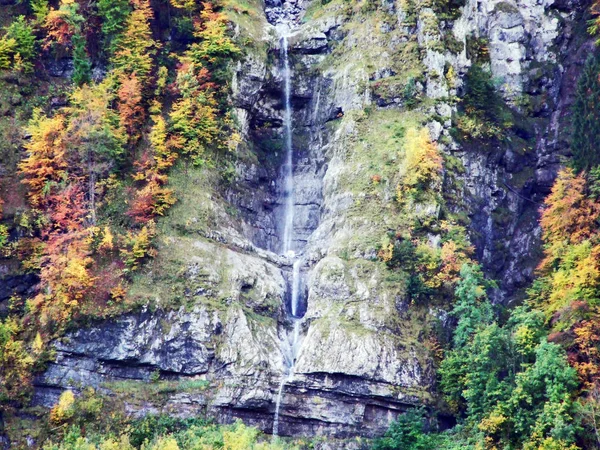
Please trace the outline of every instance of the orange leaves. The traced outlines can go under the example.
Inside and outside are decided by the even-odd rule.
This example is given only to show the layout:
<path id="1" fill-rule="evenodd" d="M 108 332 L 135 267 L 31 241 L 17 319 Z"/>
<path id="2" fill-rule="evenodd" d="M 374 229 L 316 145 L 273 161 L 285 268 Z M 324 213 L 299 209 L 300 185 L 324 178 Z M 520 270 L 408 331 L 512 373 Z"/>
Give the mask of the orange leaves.
<path id="1" fill-rule="evenodd" d="M 86 244 L 85 234 L 80 232 L 64 235 L 58 235 L 52 236 L 45 255 L 42 259 L 42 267 L 39 276 L 47 289 L 39 293 L 30 303 L 32 312 L 38 315 L 40 319 L 40 325 L 44 327 L 52 326 L 61 329 L 77 315 L 85 296 L 94 285 L 95 280 L 88 271 L 94 262 Z"/>
<path id="2" fill-rule="evenodd" d="M 68 16 L 66 12 L 62 11 L 52 10 L 48 15 L 46 19 L 45 25 L 44 25 L 47 31 L 47 35 L 44 44 L 44 48 L 47 49 L 54 45 L 58 45 L 64 48 L 71 46 L 71 39 L 76 32 L 75 28 L 68 20 Z"/>
<path id="3" fill-rule="evenodd" d="M 217 63 L 221 57 L 233 57 L 241 52 L 235 45 L 227 33 L 227 19 L 223 14 L 214 11 L 212 4 L 208 2 L 204 2 L 200 22 L 195 22 L 195 37 L 201 40 L 200 42 L 192 45 L 189 52 L 194 62 L 198 63 L 205 62 L 212 64 Z"/>
<path id="4" fill-rule="evenodd" d="M 600 215 L 600 205 L 591 199 L 586 197 L 586 181 L 584 175 L 576 175 L 572 169 L 564 169 L 559 174 L 550 194 L 545 201 L 546 209 L 542 212 L 541 225 L 544 231 L 544 239 L 551 245 L 558 241 L 567 241 L 573 244 L 578 243 L 597 232 L 598 222 Z"/>
<path id="5" fill-rule="evenodd" d="M 176 203 L 176 198 L 173 190 L 163 187 L 167 179 L 166 175 L 151 174 L 150 178 L 146 180 L 145 186 L 137 191 L 132 205 L 128 214 L 141 224 L 147 222 L 157 215 L 163 215 L 169 207 Z"/>
<path id="6" fill-rule="evenodd" d="M 89 270 L 93 262 L 89 245 L 88 234 L 85 228 L 84 223 L 87 212 L 84 205 L 82 188 L 75 184 L 71 184 L 55 196 L 52 210 L 48 212 L 51 219 L 50 227 L 42 231 L 45 238 L 45 245 L 40 256 L 40 277 L 45 289 L 36 296 L 32 302 L 32 311 L 39 315 L 41 324 L 45 326 L 52 324 L 63 326 L 68 322 L 77 311 L 80 304 L 87 292 L 94 285 L 94 278 L 90 275 Z"/>
<path id="7" fill-rule="evenodd" d="M 80 29 L 84 19 L 78 12 L 79 4 L 73 0 L 61 0 L 59 9 L 53 9 L 47 14 L 44 25 L 47 33 L 44 43 L 44 48 L 48 49 L 51 47 L 65 51 L 72 47 L 72 38 Z"/>
<path id="8" fill-rule="evenodd" d="M 129 213 L 138 223 L 145 223 L 157 215 L 164 215 L 167 209 L 176 202 L 174 191 L 165 187 L 168 179 L 166 172 L 174 163 L 178 156 L 175 151 L 178 147 L 173 139 L 168 138 L 165 120 L 157 114 L 154 118 L 155 123 L 150 134 L 150 141 L 152 145 L 152 158 L 146 154 L 146 159 L 135 163 L 139 170 L 134 176 L 135 180 L 144 184 L 136 193 Z"/>
<path id="9" fill-rule="evenodd" d="M 23 183 L 27 184 L 29 188 L 29 198 L 32 206 L 36 208 L 42 206 L 50 193 L 56 190 L 57 184 L 65 180 L 67 175 L 66 147 L 65 138 L 65 118 L 61 114 L 51 118 L 41 116 L 40 112 L 36 111 L 27 130 L 31 135 L 30 141 L 25 145 L 28 155 L 19 165 L 19 169 L 24 177 Z"/>
<path id="10" fill-rule="evenodd" d="M 121 77 L 121 85 L 118 91 L 118 108 L 121 124 L 127 132 L 130 142 L 135 142 L 140 134 L 140 130 L 145 118 L 145 111 L 142 105 L 142 100 L 141 85 L 135 73 L 130 76 L 125 76 Z"/>
<path id="11" fill-rule="evenodd" d="M 545 245 L 545 257 L 540 266 L 543 276 L 540 293 L 535 298 L 555 332 L 551 335 L 553 339 L 560 339 L 563 344 L 568 347 L 569 361 L 576 369 L 585 388 L 591 390 L 600 384 L 600 316 L 597 311 L 600 304 L 600 205 L 591 197 L 585 173 L 577 175 L 572 169 L 565 169 L 559 173 L 551 192 L 545 202 L 547 208 L 542 211 L 541 223 Z"/>
<path id="12" fill-rule="evenodd" d="M 581 381 L 587 389 L 592 389 L 600 380 L 600 319 L 597 315 L 591 320 L 584 320 L 573 329 L 575 337 L 569 352 L 569 361 L 576 369 Z"/>
<path id="13" fill-rule="evenodd" d="M 543 301 L 543 307 L 548 317 L 554 315 L 554 323 L 560 323 L 561 328 L 566 329 L 579 320 L 579 315 L 572 305 L 576 302 L 597 302 L 600 285 L 600 244 L 598 240 L 600 205 L 587 195 L 587 184 L 584 174 L 576 175 L 572 169 L 566 169 L 560 172 L 550 194 L 545 202 L 547 207 L 542 213 L 541 224 L 543 231 L 543 237 L 546 244 L 545 257 L 539 267 L 546 275 L 549 289 Z"/>

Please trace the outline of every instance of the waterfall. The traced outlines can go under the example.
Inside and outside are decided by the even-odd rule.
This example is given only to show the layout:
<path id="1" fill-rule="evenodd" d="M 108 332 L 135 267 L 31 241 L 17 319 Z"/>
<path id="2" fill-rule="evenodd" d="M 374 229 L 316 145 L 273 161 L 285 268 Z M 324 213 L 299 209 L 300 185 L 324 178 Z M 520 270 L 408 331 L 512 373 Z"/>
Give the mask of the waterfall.
<path id="1" fill-rule="evenodd" d="M 293 318 L 299 318 L 298 312 L 300 304 L 300 267 L 302 262 L 299 258 L 293 263 L 292 280 L 292 285 L 291 308 L 291 313 Z"/>
<path id="2" fill-rule="evenodd" d="M 285 205 L 283 234 L 282 241 L 282 253 L 285 255 L 293 255 L 293 237 L 294 215 L 294 194 L 293 161 L 292 129 L 291 96 L 291 79 L 288 49 L 288 38 L 287 31 L 283 31 L 283 35 L 281 39 L 282 49 L 282 59 L 283 63 L 282 74 L 284 82 L 284 105 L 285 109 L 284 118 L 284 138 L 286 157 L 285 163 L 283 167 L 284 191 Z"/>
<path id="3" fill-rule="evenodd" d="M 296 254 L 297 249 L 294 245 L 294 222 L 295 210 L 293 151 L 292 132 L 291 81 L 289 58 L 288 30 L 286 25 L 284 29 L 277 27 L 281 40 L 282 73 L 284 88 L 284 141 L 286 157 L 282 172 L 283 182 L 284 211 L 281 250 L 282 254 L 293 260 L 293 266 L 290 286 L 291 290 L 290 303 L 290 318 L 293 323 L 293 331 L 287 335 L 282 344 L 283 364 L 283 373 L 277 395 L 273 426 L 273 439 L 277 438 L 279 431 L 279 421 L 281 404 L 284 394 L 285 384 L 293 379 L 295 363 L 300 341 L 300 326 L 301 318 L 299 314 L 301 297 L 301 270 L 302 261 Z"/>

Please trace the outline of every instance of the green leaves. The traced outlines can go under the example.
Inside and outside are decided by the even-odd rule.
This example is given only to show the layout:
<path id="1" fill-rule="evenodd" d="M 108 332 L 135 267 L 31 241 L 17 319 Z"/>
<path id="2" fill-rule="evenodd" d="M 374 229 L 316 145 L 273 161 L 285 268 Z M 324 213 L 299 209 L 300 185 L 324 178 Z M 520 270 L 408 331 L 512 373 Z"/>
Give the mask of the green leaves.
<path id="1" fill-rule="evenodd" d="M 483 433 L 479 438 L 482 443 L 498 445 L 502 448 L 538 448 L 547 441 L 562 448 L 566 448 L 573 444 L 578 427 L 574 414 L 573 397 L 578 384 L 576 371 L 569 366 L 564 350 L 556 344 L 548 343 L 545 338 L 544 314 L 527 306 L 517 307 L 508 322 L 504 327 L 497 322 L 492 307 L 485 293 L 486 283 L 478 266 L 464 265 L 461 271 L 461 279 L 455 291 L 457 299 L 452 314 L 459 319 L 453 338 L 453 349 L 448 352 L 439 369 L 441 388 L 449 405 L 455 412 L 463 415 L 466 424 L 472 435 Z"/>
<path id="2" fill-rule="evenodd" d="M 31 72 L 33 69 L 33 61 L 36 56 L 37 41 L 33 31 L 33 27 L 27 22 L 24 16 L 20 16 L 7 28 L 6 33 L 0 40 L 0 70 L 4 70 L 11 69 L 24 72 Z"/>
<path id="3" fill-rule="evenodd" d="M 72 79 L 77 86 L 91 81 L 91 63 L 86 50 L 86 38 L 80 34 L 75 34 L 72 39 L 73 49 L 73 57 L 74 71 Z"/>
<path id="4" fill-rule="evenodd" d="M 376 440 L 373 446 L 373 450 L 429 450 L 435 448 L 440 448 L 439 443 L 441 437 L 431 434 L 425 434 L 425 428 L 426 420 L 424 408 L 416 408 L 410 410 L 398 418 L 390 427 L 383 438 Z"/>
<path id="5" fill-rule="evenodd" d="M 105 37 L 105 48 L 110 49 L 114 40 L 125 28 L 127 24 L 127 19 L 131 12 L 130 2 L 127 0 L 99 0 L 97 4 L 98 12 L 103 21 L 102 26 L 102 31 Z"/>
<path id="6" fill-rule="evenodd" d="M 452 314 L 458 318 L 458 323 L 453 336 L 454 346 L 459 347 L 464 346 L 471 337 L 478 327 L 488 325 L 494 321 L 494 315 L 491 305 L 487 299 L 486 292 L 487 285 L 480 268 L 475 265 L 469 265 L 465 264 L 461 269 L 461 280 L 458 284 L 455 292 L 457 299 Z"/>
<path id="7" fill-rule="evenodd" d="M 575 102 L 572 108 L 573 119 L 572 126 L 572 138 L 571 149 L 573 153 L 573 165 L 576 170 L 587 170 L 596 165 L 600 164 L 600 113 L 600 82 L 597 77 L 600 72 L 600 58 L 591 54 L 586 62 L 583 72 L 580 76 L 577 86 L 577 90 Z"/>

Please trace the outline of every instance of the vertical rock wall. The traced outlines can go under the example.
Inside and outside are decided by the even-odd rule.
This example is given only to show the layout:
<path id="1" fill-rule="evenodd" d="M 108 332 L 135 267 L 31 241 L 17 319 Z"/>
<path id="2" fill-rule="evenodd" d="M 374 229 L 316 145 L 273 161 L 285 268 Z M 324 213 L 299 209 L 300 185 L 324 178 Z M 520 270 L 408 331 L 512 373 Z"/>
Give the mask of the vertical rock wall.
<path id="1" fill-rule="evenodd" d="M 159 399 L 125 399 L 132 414 L 164 412 L 186 416 L 208 412 L 224 422 L 239 417 L 270 432 L 282 365 L 281 342 L 290 326 L 284 313 L 291 266 L 275 252 L 280 246 L 283 89 L 280 72 L 279 44 L 266 17 L 276 24 L 280 17 L 298 17 L 297 27 L 290 38 L 296 199 L 295 235 L 305 248 L 306 312 L 300 331 L 303 337 L 293 380 L 286 386 L 279 431 L 285 435 L 373 436 L 383 432 L 396 415 L 413 405 L 435 403 L 435 374 L 424 331 L 444 313 L 408 303 L 405 280 L 394 278 L 376 256 L 382 236 L 405 225 L 404 218 L 390 214 L 396 187 L 391 183 L 374 192 L 368 185 L 372 173 L 392 173 L 396 168 L 395 129 L 425 123 L 445 153 L 459 158 L 464 168 L 450 187 L 458 198 L 451 207 L 471 217 L 470 232 L 486 269 L 502 281 L 497 298 L 508 300 L 531 279 L 539 243 L 537 208 L 550 186 L 566 148 L 562 132 L 574 82 L 588 45 L 573 33 L 583 5 L 528 1 L 506 2 L 468 0 L 459 17 L 441 20 L 428 6 L 405 11 L 406 1 L 378 0 L 379 9 L 349 16 L 345 2 L 269 2 L 248 17 L 232 16 L 238 38 L 254 42 L 235 69 L 232 100 L 244 142 L 239 149 L 234 181 L 226 186 L 206 172 L 190 173 L 179 193 L 181 200 L 162 224 L 165 231 L 158 259 L 136 282 L 132 293 L 147 300 L 148 308 L 77 331 L 56 344 L 57 358 L 37 380 L 36 402 L 50 407 L 63 389 L 91 385 L 114 392 L 114 381 L 145 382 L 156 372 L 168 380 L 206 379 L 208 388 L 168 393 Z M 467 51 L 470 40 L 486 39 L 490 66 L 504 98 L 523 117 L 522 138 L 537 144 L 519 154 L 508 141 L 494 142 L 482 149 L 475 144 L 460 145 L 451 135 L 452 118 L 468 67 L 473 63 Z M 424 219 L 440 214 L 436 204 L 419 204 L 413 214 Z M 407 109 L 406 85 L 424 101 L 416 110 Z M 159 278 L 165 267 L 175 267 L 176 275 Z M 446 42 L 458 43 L 451 52 Z"/>

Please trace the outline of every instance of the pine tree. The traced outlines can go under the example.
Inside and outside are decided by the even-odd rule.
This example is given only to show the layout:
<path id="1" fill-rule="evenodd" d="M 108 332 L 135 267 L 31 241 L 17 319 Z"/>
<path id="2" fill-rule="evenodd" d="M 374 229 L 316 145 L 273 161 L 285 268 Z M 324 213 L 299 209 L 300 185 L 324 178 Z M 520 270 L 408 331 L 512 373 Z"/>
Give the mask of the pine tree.
<path id="1" fill-rule="evenodd" d="M 600 71 L 600 60 L 597 56 L 591 55 L 586 62 L 583 72 L 579 78 L 575 102 L 573 106 L 572 139 L 573 165 L 576 170 L 587 170 L 596 165 L 600 164 L 600 110 L 598 106 L 600 101 L 600 82 L 598 78 Z"/>
<path id="2" fill-rule="evenodd" d="M 73 49 L 73 62 L 74 66 L 73 81 L 76 85 L 81 85 L 90 82 L 91 78 L 91 63 L 86 50 L 86 38 L 80 34 L 75 34 L 72 39 Z"/>
<path id="3" fill-rule="evenodd" d="M 131 7 L 128 0 L 99 0 L 97 6 L 99 15 L 103 21 L 102 27 L 102 31 L 105 37 L 105 47 L 111 49 L 114 40 L 125 28 L 127 23 L 127 19 L 131 12 Z"/>

